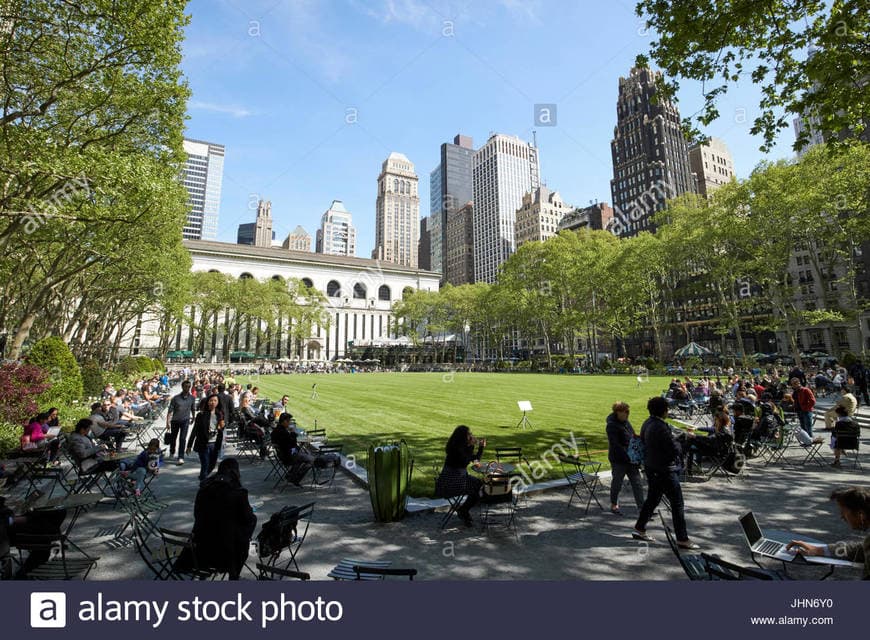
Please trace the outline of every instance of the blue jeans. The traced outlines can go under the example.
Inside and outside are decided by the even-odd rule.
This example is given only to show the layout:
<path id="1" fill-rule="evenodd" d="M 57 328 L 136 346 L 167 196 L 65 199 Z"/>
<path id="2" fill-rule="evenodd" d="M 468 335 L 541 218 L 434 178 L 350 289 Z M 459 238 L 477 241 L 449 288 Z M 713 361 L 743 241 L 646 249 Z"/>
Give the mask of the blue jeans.
<path id="1" fill-rule="evenodd" d="M 203 450 L 197 452 L 198 454 L 201 466 L 199 478 L 200 481 L 204 480 L 214 469 L 216 467 L 218 451 L 215 443 L 211 443 Z"/>
<path id="2" fill-rule="evenodd" d="M 802 429 L 807 432 L 808 435 L 813 436 L 813 426 L 815 419 L 815 414 L 811 411 L 807 412 L 803 411 L 797 411 L 797 415 L 799 423 Z"/>
<path id="3" fill-rule="evenodd" d="M 678 471 L 657 471 L 646 469 L 648 488 L 647 496 L 634 528 L 639 531 L 646 531 L 646 525 L 660 502 L 663 496 L 667 496 L 670 502 L 675 533 L 678 541 L 687 541 L 688 537 L 684 513 L 684 504 Z"/>

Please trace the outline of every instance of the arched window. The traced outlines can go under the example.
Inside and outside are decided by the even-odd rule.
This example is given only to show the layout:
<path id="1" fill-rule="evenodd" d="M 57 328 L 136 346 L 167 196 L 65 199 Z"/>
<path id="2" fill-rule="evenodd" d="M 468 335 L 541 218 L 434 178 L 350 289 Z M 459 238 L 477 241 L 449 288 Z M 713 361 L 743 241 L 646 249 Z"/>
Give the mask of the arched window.
<path id="1" fill-rule="evenodd" d="M 367 290 L 365 286 L 361 283 L 356 283 L 354 286 L 353 295 L 354 299 L 366 299 Z"/>
<path id="2" fill-rule="evenodd" d="M 399 190 L 399 182 L 397 178 L 394 178 L 393 190 L 394 192 L 398 192 Z"/>
<path id="3" fill-rule="evenodd" d="M 303 278 L 301 282 L 307 287 L 309 288 L 313 288 L 313 282 L 311 279 L 307 278 Z"/>
<path id="4" fill-rule="evenodd" d="M 284 280 L 284 278 L 282 276 L 278 275 L 273 275 L 271 279 L 274 281 L 283 282 Z"/>
<path id="5" fill-rule="evenodd" d="M 211 269 L 207 272 L 212 273 L 220 273 L 220 271 L 216 269 Z"/>
<path id="6" fill-rule="evenodd" d="M 246 279 L 253 279 L 253 278 L 252 274 L 245 272 L 239 276 L 239 279 L 243 280 Z"/>
<path id="7" fill-rule="evenodd" d="M 340 285 L 337 281 L 331 280 L 327 285 L 327 297 L 340 297 L 341 293 L 341 289 Z"/>
<path id="8" fill-rule="evenodd" d="M 378 290 L 378 299 L 382 301 L 391 301 L 391 292 L 389 286 L 385 285 L 381 285 Z"/>

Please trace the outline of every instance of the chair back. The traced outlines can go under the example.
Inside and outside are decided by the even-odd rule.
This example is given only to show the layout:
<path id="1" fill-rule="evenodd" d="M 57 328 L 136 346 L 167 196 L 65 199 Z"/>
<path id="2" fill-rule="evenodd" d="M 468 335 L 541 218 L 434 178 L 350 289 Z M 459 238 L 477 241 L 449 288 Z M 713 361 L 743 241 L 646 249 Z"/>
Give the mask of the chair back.
<path id="1" fill-rule="evenodd" d="M 524 463 L 528 465 L 528 460 L 523 456 L 522 447 L 497 447 L 495 450 L 495 457 L 497 462 L 509 462 L 517 464 Z"/>
<path id="2" fill-rule="evenodd" d="M 365 574 L 384 577 L 389 576 L 398 576 L 407 577 L 411 582 L 418 573 L 415 568 L 401 568 L 375 567 L 360 565 L 354 565 L 352 569 L 356 575 L 356 581 L 362 580 Z"/>
<path id="3" fill-rule="evenodd" d="M 672 531 L 665 521 L 663 516 L 660 511 L 659 515 L 670 547 L 689 579 L 693 581 L 706 580 L 710 579 L 705 563 L 700 555 L 681 553 L 674 535 Z"/>

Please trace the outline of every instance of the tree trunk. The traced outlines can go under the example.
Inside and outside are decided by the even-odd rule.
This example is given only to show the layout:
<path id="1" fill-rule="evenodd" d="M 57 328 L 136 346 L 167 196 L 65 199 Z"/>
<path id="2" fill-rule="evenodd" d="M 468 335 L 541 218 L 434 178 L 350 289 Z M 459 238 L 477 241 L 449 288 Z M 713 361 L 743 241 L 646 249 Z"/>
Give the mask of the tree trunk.
<path id="1" fill-rule="evenodd" d="M 32 327 L 37 317 L 36 312 L 30 312 L 24 317 L 17 330 L 11 344 L 10 349 L 9 358 L 17 361 L 20 357 L 23 344 L 29 336 Z"/>

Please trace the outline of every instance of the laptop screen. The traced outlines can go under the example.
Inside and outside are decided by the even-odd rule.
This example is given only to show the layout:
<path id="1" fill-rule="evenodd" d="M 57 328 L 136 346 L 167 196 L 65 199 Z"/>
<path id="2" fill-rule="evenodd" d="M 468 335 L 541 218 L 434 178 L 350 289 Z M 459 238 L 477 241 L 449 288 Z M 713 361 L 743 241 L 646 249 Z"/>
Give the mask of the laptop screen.
<path id="1" fill-rule="evenodd" d="M 753 512 L 750 511 L 739 519 L 745 535 L 751 547 L 753 545 L 762 538 L 762 533 Z"/>

